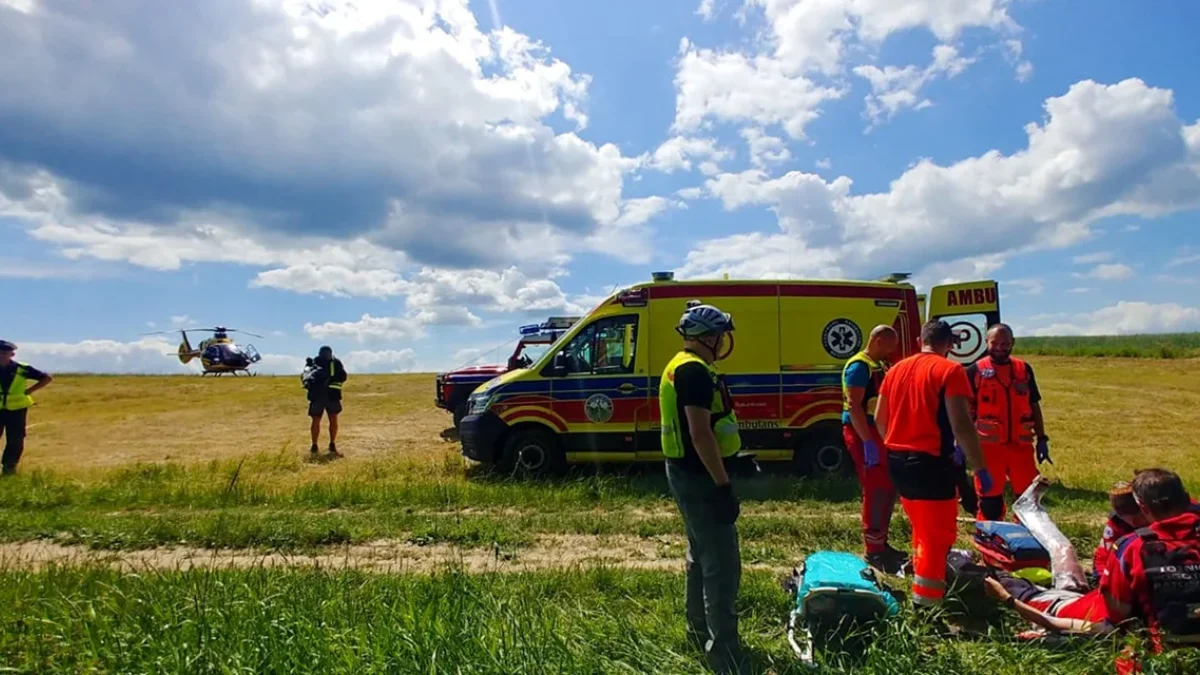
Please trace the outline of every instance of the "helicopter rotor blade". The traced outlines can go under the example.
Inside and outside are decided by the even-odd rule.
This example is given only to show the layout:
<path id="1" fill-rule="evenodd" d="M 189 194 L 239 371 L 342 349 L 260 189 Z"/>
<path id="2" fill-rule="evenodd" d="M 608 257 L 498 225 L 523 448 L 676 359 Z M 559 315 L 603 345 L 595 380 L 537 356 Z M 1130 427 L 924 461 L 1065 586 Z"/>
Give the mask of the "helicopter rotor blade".
<path id="1" fill-rule="evenodd" d="M 229 332 L 238 332 L 243 333 L 250 336 L 258 338 L 263 338 L 264 336 L 253 333 L 248 331 L 236 329 L 225 329 Z"/>

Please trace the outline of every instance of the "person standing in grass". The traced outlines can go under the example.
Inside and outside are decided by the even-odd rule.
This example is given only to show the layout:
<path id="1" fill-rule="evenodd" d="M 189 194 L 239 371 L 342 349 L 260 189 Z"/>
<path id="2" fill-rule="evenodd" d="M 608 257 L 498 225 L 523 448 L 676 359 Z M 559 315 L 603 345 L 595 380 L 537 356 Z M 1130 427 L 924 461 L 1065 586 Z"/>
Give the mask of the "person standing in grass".
<path id="1" fill-rule="evenodd" d="M 987 331 L 987 355 L 967 368 L 967 375 L 973 390 L 972 413 L 981 442 L 985 462 L 994 482 L 987 491 L 975 484 L 979 496 L 977 520 L 1004 520 L 1006 512 L 1004 493 L 1006 482 L 1011 483 L 1014 494 L 1019 497 L 1039 475 L 1038 464 L 1051 460 L 1040 402 L 1041 398 L 1032 367 L 1022 360 L 1011 356 L 1015 341 L 1012 329 L 1007 324 L 997 323 Z"/>
<path id="2" fill-rule="evenodd" d="M 659 386 L 662 450 L 665 456 L 668 484 L 683 518 L 688 541 L 686 560 L 686 613 L 690 637 L 702 646 L 711 667 L 718 673 L 740 674 L 746 672 L 745 655 L 738 631 L 736 605 L 742 569 L 736 523 L 741 509 L 731 484 L 727 461 L 740 451 L 741 443 L 731 397 L 713 365 L 732 351 L 734 325 L 730 315 L 714 307 L 691 300 L 676 329 L 683 339 L 683 348 L 665 367 Z"/>
<path id="3" fill-rule="evenodd" d="M 890 546 L 888 536 L 897 495 L 882 455 L 883 444 L 874 421 L 874 405 L 888 365 L 884 359 L 894 353 L 899 345 L 898 335 L 891 326 L 881 325 L 872 330 L 865 348 L 846 362 L 842 375 L 843 403 L 842 421 L 844 443 L 853 460 L 862 491 L 861 519 L 867 563 L 887 573 L 896 574 L 907 562 L 908 556 Z"/>
<path id="4" fill-rule="evenodd" d="M 307 395 L 309 406 L 311 443 L 310 453 L 313 458 L 318 457 L 318 445 L 320 436 L 322 415 L 327 415 L 329 419 L 329 443 L 328 450 L 331 458 L 338 458 L 342 457 L 335 446 L 339 428 L 338 424 L 339 416 L 343 409 L 342 402 L 342 388 L 348 377 L 342 362 L 334 356 L 331 346 L 322 346 L 313 362 L 315 369 L 308 380 Z"/>
<path id="5" fill-rule="evenodd" d="M 913 552 L 913 571 L 912 602 L 919 607 L 933 607 L 941 604 L 946 592 L 947 557 L 957 537 L 958 475 L 961 471 L 954 459 L 956 438 L 981 487 L 991 489 L 991 478 L 984 464 L 978 437 L 970 417 L 971 388 L 964 367 L 946 358 L 953 345 L 953 330 L 944 320 L 925 323 L 921 332 L 922 351 L 897 363 L 886 374 L 877 400 L 876 423 L 888 453 L 889 470 L 912 526 Z"/>
<path id="6" fill-rule="evenodd" d="M 5 445 L 0 463 L 0 475 L 14 475 L 23 452 L 28 410 L 34 403 L 31 394 L 50 384 L 53 379 L 50 375 L 28 365 L 15 361 L 16 344 L 0 339 L 0 432 L 4 437 Z"/>

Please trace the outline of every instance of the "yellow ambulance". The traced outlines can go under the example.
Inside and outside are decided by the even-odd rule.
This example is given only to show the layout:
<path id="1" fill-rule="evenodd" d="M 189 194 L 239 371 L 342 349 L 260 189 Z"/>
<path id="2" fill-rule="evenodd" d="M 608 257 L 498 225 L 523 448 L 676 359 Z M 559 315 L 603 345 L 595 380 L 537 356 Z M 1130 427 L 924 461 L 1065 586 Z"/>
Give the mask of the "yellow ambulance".
<path id="1" fill-rule="evenodd" d="M 878 281 L 676 281 L 670 272 L 653 274 L 653 280 L 615 292 L 563 335 L 536 364 L 506 373 L 480 386 L 469 398 L 469 410 L 460 427 L 462 451 L 466 458 L 529 474 L 551 472 L 569 463 L 662 461 L 657 385 L 665 365 L 682 347 L 675 327 L 689 300 L 712 304 L 733 315 L 736 326 L 734 351 L 717 365 L 733 397 L 745 452 L 762 461 L 792 462 L 799 473 L 835 473 L 850 468 L 841 433 L 841 371 L 846 360 L 860 350 L 873 326 L 892 325 L 902 338 L 901 358 L 918 350 L 920 327 L 927 318 L 950 320 L 960 340 L 951 357 L 968 364 L 983 354 L 985 329 L 1000 320 L 998 284 L 992 280 L 939 286 L 920 297 L 902 272 Z"/>

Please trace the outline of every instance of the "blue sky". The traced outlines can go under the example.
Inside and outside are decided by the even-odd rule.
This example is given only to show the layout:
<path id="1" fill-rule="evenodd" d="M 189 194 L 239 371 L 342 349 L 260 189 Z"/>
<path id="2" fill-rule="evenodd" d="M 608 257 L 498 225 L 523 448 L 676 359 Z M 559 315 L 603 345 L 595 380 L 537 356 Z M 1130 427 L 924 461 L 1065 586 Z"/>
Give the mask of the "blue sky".
<path id="1" fill-rule="evenodd" d="M 21 357 L 51 370 L 176 372 L 172 338 L 140 333 L 214 322 L 253 330 L 267 370 L 291 372 L 322 343 L 331 343 L 355 371 L 434 370 L 461 364 L 514 336 L 516 326 L 547 315 L 581 312 L 613 288 L 670 268 L 681 277 L 873 278 L 894 270 L 912 271 L 920 285 L 987 277 L 1001 280 L 1005 316 L 1025 335 L 1200 330 L 1200 89 L 1189 66 L 1200 54 L 1188 27 L 1200 25 L 1197 3 L 1157 3 L 1153 11 L 1115 0 L 1092 2 L 1087 13 L 1062 0 L 779 0 L 581 3 L 519 0 L 292 1 L 215 0 L 201 4 L 0 0 L 0 90 L 0 158 L 0 273 L 9 317 L 0 332 L 22 345 Z"/>

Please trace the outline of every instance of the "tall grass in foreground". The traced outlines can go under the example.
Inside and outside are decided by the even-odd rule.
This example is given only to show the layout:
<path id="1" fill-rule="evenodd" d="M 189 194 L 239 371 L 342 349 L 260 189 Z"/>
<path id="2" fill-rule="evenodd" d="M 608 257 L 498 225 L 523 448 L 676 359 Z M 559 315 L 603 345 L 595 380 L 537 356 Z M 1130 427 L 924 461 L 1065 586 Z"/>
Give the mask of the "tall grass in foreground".
<path id="1" fill-rule="evenodd" d="M 1174 334 L 1156 334 L 1107 336 L 1020 337 L 1014 350 L 1018 354 L 1029 355 L 1086 357 L 1153 358 L 1172 359 L 1200 357 L 1200 333 L 1178 333 Z"/>
<path id="2" fill-rule="evenodd" d="M 516 673 L 704 673 L 698 652 L 684 638 L 681 574 L 604 570 L 502 575 L 465 575 L 450 569 L 430 577 L 256 570 L 125 574 L 99 569 L 75 568 L 36 572 L 0 571 L 0 670 L 25 673 L 126 672 L 185 673 L 437 673 L 510 675 Z M 827 653 L 825 672 L 1019 675 L 1111 672 L 1111 656 L 1122 646 L 1119 640 L 1082 640 L 1055 648 L 1009 641 L 1011 626 L 993 625 L 989 638 L 961 641 L 934 638 L 925 626 L 906 615 L 892 623 L 858 655 Z M 756 660 L 756 673 L 806 673 L 787 649 L 783 627 L 790 601 L 770 575 L 750 572 L 744 579 L 740 610 L 742 630 Z M 1179 672 L 1200 672 L 1200 660 L 1194 652 Z"/>

